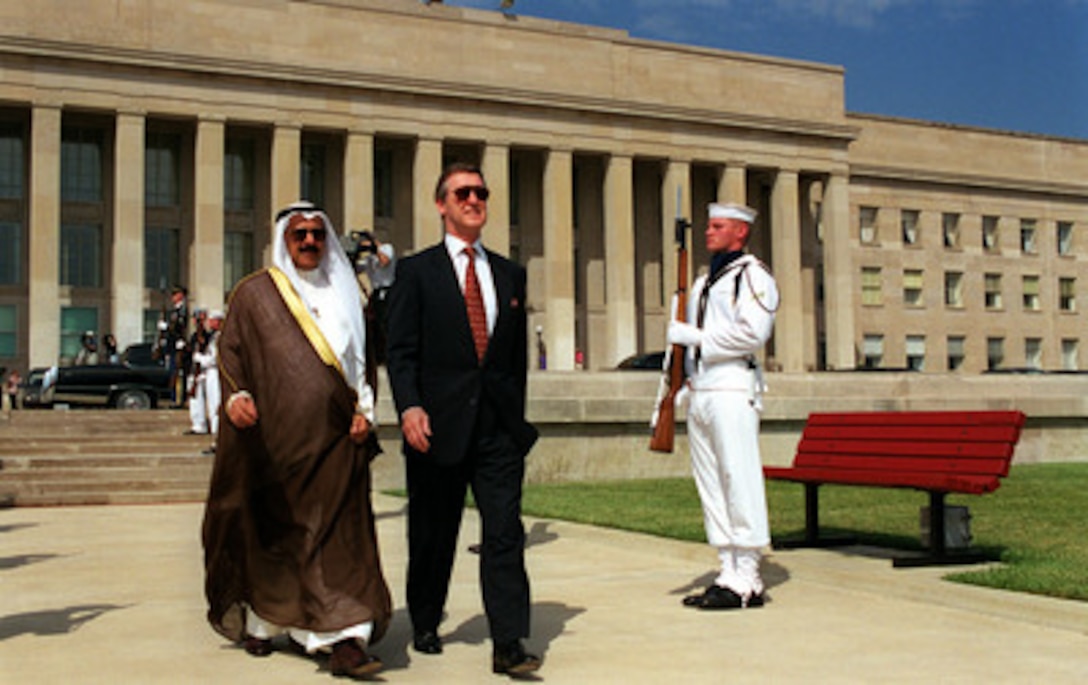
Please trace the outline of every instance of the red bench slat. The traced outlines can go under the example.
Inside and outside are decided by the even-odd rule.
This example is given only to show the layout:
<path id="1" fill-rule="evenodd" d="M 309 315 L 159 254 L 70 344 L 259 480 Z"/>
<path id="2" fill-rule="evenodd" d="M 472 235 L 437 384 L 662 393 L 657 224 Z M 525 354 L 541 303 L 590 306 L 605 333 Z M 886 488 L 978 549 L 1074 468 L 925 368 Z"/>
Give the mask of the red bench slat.
<path id="1" fill-rule="evenodd" d="M 917 425 L 900 425 L 887 426 L 865 425 L 806 426 L 802 439 L 836 439 L 869 440 L 880 442 L 899 441 L 911 441 L 926 442 L 930 441 L 999 442 L 1016 441 L 1019 435 L 1019 428 L 1015 426 L 972 426 L 923 424 Z"/>
<path id="2" fill-rule="evenodd" d="M 872 471 L 942 473 L 940 474 L 1002 476 L 1007 475 L 1008 460 L 999 458 L 987 459 L 974 458 L 960 459 L 935 459 L 924 457 L 896 457 L 863 455 L 844 455 L 832 453 L 806 453 L 802 462 L 800 454 L 794 463 L 794 468 L 817 468 L 825 470 L 837 468 L 848 469 L 862 469 Z"/>
<path id="3" fill-rule="evenodd" d="M 980 476 L 901 471 L 895 472 L 870 469 L 858 469 L 806 467 L 766 467 L 764 471 L 767 478 L 802 483 L 854 485 L 906 488 L 968 494 L 982 494 L 992 492 L 999 487 L 1000 481 L 996 475 Z"/>
<path id="4" fill-rule="evenodd" d="M 809 415 L 806 426 L 843 425 L 876 425 L 880 426 L 901 425 L 1012 425 L 1022 428 L 1025 418 L 1021 411 L 933 411 L 828 413 L 815 412 Z"/>
<path id="5" fill-rule="evenodd" d="M 807 453 L 821 453 L 828 452 L 849 455 L 854 454 L 898 456 L 908 455 L 965 458 L 1006 458 L 1012 455 L 1013 445 L 1008 442 L 1000 442 L 964 443 L 955 441 L 935 442 L 894 441 L 890 442 L 866 440 L 830 439 L 814 439 L 806 437 L 798 444 L 797 453 L 798 460 Z"/>

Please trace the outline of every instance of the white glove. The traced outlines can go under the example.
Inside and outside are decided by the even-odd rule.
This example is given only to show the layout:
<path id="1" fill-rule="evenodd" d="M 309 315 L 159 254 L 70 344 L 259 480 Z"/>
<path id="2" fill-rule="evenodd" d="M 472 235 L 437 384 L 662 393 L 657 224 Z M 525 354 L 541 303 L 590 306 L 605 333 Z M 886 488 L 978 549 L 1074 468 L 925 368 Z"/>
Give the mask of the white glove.
<path id="1" fill-rule="evenodd" d="M 677 410 L 686 412 L 690 401 L 690 392 L 687 383 L 684 383 L 680 388 L 674 397 L 674 405 Z"/>
<path id="2" fill-rule="evenodd" d="M 703 339 L 703 331 L 699 328 L 690 324 L 673 320 L 670 322 L 667 333 L 667 340 L 669 344 L 688 346 L 700 346 Z"/>

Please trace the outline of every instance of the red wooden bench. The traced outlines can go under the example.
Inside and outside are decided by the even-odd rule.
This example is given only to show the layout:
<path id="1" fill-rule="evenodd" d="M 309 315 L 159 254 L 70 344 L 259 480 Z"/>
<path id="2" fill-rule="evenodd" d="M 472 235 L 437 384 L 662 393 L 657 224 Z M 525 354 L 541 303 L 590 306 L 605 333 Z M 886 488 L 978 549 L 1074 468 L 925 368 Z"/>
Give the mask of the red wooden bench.
<path id="1" fill-rule="evenodd" d="M 847 540 L 819 536 L 818 490 L 821 484 L 829 484 L 918 489 L 929 493 L 929 555 L 895 558 L 895 567 L 968 563 L 985 560 L 985 556 L 967 551 L 947 550 L 945 539 L 945 498 L 948 493 L 981 494 L 996 491 L 1007 472 L 1026 417 L 1019 411 L 942 411 L 914 412 L 814 413 L 808 417 L 792 467 L 764 467 L 766 479 L 804 483 L 806 520 L 804 540 L 794 543 L 776 541 L 775 547 L 817 547 L 848 544 Z"/>

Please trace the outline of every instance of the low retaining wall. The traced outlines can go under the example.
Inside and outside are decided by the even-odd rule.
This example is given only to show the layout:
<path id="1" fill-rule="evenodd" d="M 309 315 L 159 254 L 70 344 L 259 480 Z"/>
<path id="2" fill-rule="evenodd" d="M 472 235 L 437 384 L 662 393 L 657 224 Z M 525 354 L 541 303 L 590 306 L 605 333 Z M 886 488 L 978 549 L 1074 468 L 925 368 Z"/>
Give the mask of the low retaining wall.
<path id="1" fill-rule="evenodd" d="M 1070 374 L 1039 375 L 1017 374 L 949 375 L 883 372 L 835 372 L 814 374 L 768 374 L 761 433 L 762 457 L 767 465 L 789 465 L 808 414 L 814 411 L 977 410 L 1018 409 L 1028 417 L 1013 463 L 1088 461 L 1088 375 Z M 529 386 L 529 417 L 542 433 L 528 463 L 528 481 L 543 482 L 689 476 L 688 449 L 682 414 L 678 421 L 675 450 L 672 454 L 653 453 L 648 448 L 650 417 L 659 380 L 657 372 L 531 372 Z M 386 453 L 383 481 L 395 486 L 399 483 L 399 432 L 391 425 L 381 432 Z M 387 385 L 379 390 L 379 419 L 386 424 L 394 414 Z"/>

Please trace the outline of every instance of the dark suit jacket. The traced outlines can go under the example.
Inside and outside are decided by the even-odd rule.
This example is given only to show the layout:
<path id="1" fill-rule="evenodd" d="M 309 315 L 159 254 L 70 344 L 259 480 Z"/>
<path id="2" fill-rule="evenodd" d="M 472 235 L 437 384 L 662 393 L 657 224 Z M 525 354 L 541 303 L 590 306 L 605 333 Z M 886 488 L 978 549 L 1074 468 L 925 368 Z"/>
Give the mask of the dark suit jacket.
<path id="1" fill-rule="evenodd" d="M 527 317 L 525 308 L 526 272 L 522 267 L 489 250 L 487 254 L 496 290 L 498 313 L 483 364 L 478 364 L 464 299 L 453 264 L 443 242 L 399 261 L 389 301 L 387 344 L 387 368 L 398 416 L 409 407 L 420 406 L 429 414 L 432 432 L 428 457 L 438 464 L 456 464 L 465 458 L 482 403 L 487 403 L 498 423 L 498 429 L 511 437 L 519 457 L 525 456 L 537 438 L 536 429 L 524 419 L 528 359 L 527 340 Z M 403 452 L 410 457 L 419 455 L 406 441 Z"/>

